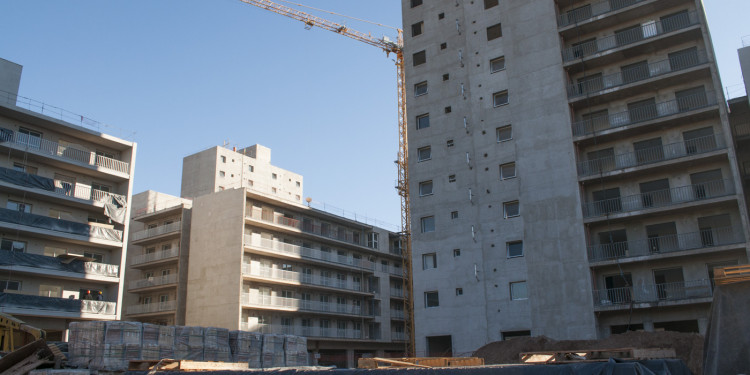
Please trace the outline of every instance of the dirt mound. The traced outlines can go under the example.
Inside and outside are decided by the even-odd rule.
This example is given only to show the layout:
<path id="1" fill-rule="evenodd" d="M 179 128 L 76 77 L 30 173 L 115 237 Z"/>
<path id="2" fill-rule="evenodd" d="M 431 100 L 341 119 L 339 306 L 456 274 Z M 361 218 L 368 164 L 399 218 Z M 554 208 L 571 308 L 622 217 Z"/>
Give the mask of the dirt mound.
<path id="1" fill-rule="evenodd" d="M 570 350 L 603 349 L 636 348 L 674 348 L 678 358 L 683 360 L 695 375 L 702 374 L 703 349 L 704 337 L 698 334 L 663 331 L 664 332 L 646 332 L 640 331 L 614 335 L 602 340 L 571 340 L 557 341 L 543 336 L 535 337 L 520 337 L 505 341 L 493 342 L 482 347 L 475 352 L 474 356 L 484 358 L 486 364 L 499 364 L 520 363 L 519 352 Z"/>

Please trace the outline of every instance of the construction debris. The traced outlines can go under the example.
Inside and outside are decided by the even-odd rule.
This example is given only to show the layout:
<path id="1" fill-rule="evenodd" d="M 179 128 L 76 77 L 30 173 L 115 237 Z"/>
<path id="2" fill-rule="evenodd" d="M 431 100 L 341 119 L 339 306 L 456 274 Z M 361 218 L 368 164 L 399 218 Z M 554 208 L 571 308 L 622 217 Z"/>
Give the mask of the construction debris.
<path id="1" fill-rule="evenodd" d="M 445 367 L 457 367 L 480 366 L 484 365 L 484 361 L 482 358 L 470 357 L 439 357 L 417 358 L 379 358 L 360 358 L 358 361 L 358 368 L 368 369 L 409 367 L 422 368 Z"/>
<path id="2" fill-rule="evenodd" d="M 639 360 L 663 358 L 676 358 L 676 353 L 674 349 L 656 348 L 647 349 L 627 348 L 621 349 L 599 349 L 551 351 L 537 352 L 527 352 L 518 354 L 522 363 L 545 363 L 549 364 L 554 363 L 593 362 L 607 362 L 610 358 L 627 359 L 635 359 Z"/>
<path id="3" fill-rule="evenodd" d="M 721 285 L 745 281 L 750 281 L 750 265 L 742 265 L 740 266 L 733 266 L 721 268 L 716 268 L 714 271 L 714 280 L 716 285 Z"/>
<path id="4" fill-rule="evenodd" d="M 39 339 L 24 346 L 0 358 L 0 374 L 25 374 L 34 369 L 42 365 L 54 365 L 54 353 L 48 348 L 44 339 Z"/>

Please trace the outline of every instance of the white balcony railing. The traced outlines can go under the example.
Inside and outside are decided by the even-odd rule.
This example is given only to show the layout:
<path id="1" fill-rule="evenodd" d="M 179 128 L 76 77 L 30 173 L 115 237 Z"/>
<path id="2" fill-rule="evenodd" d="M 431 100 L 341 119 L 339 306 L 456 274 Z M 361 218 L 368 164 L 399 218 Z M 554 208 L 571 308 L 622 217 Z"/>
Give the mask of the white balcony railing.
<path id="1" fill-rule="evenodd" d="M 179 248 L 172 248 L 172 249 L 134 256 L 131 260 L 131 265 L 135 265 L 153 262 L 165 259 L 177 257 L 179 254 Z"/>
<path id="2" fill-rule="evenodd" d="M 241 323 L 241 330 L 269 334 L 284 334 L 308 337 L 335 338 L 348 339 L 366 339 L 362 330 L 347 329 L 329 328 L 314 326 L 286 325 L 266 324 L 257 324 Z"/>
<path id="3" fill-rule="evenodd" d="M 357 316 L 370 316 L 373 314 L 368 314 L 362 307 L 348 303 L 342 304 L 331 302 L 324 302 L 285 297 L 264 295 L 253 293 L 243 293 L 241 298 L 243 306 L 285 309 L 300 311 L 320 312 L 327 313 Z"/>
<path id="4" fill-rule="evenodd" d="M 178 279 L 178 275 L 174 274 L 162 276 L 151 277 L 144 279 L 132 281 L 130 283 L 130 289 L 137 289 L 172 284 L 176 284 Z"/>
<path id="5" fill-rule="evenodd" d="M 627 305 L 631 303 L 651 303 L 663 301 L 676 301 L 712 297 L 712 288 L 710 280 L 705 279 L 697 280 L 655 284 L 644 284 L 627 287 L 593 290 L 594 306 Z"/>
<path id="6" fill-rule="evenodd" d="M 131 240 L 136 241 L 148 238 L 162 235 L 179 231 L 181 228 L 181 221 L 177 221 L 166 225 L 157 226 L 157 227 L 139 231 L 131 234 Z"/>
<path id="7" fill-rule="evenodd" d="M 298 257 L 316 260 L 370 270 L 374 270 L 374 263 L 365 259 L 339 255 L 332 251 L 328 252 L 317 249 L 308 248 L 297 245 L 280 242 L 267 239 L 263 239 L 249 235 L 244 235 L 245 247 L 251 247 L 274 253 L 280 253 Z"/>
<path id="8" fill-rule="evenodd" d="M 144 304 L 132 305 L 127 307 L 127 314 L 130 315 L 150 313 L 167 312 L 176 310 L 176 301 L 167 301 L 165 302 L 160 302 Z"/>
<path id="9" fill-rule="evenodd" d="M 302 284 L 329 287 L 345 290 L 362 292 L 362 283 L 358 283 L 348 280 L 342 280 L 330 277 L 324 277 L 319 275 L 307 274 L 275 268 L 263 267 L 259 263 L 245 264 L 242 265 L 243 275 L 253 277 L 259 277 L 267 279 L 294 282 Z"/>

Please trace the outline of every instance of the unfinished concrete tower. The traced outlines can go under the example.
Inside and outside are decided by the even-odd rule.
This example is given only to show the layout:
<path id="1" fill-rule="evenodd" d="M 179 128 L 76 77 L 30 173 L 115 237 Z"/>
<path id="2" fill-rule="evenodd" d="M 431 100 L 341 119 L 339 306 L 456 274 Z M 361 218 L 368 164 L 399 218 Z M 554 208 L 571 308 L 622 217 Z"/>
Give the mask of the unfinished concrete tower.
<path id="1" fill-rule="evenodd" d="M 413 236 L 416 343 L 417 355 L 465 354 L 488 342 L 523 335 L 544 335 L 557 339 L 587 339 L 636 329 L 704 332 L 711 298 L 713 267 L 747 262 L 748 219 L 724 101 L 702 4 L 696 0 L 473 0 L 403 0 L 409 129 L 410 178 Z"/>

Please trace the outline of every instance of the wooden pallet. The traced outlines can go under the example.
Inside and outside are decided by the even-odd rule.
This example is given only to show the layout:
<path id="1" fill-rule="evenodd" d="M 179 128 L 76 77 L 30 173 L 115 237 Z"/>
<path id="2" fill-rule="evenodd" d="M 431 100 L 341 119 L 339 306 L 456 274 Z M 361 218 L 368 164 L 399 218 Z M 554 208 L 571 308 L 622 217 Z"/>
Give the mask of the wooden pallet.
<path id="1" fill-rule="evenodd" d="M 745 281 L 750 281 L 750 265 L 743 265 L 739 266 L 734 266 L 719 268 L 714 269 L 714 280 L 717 285 L 721 285 Z"/>
<path id="2" fill-rule="evenodd" d="M 250 369 L 248 363 L 216 362 L 208 362 L 184 360 L 163 359 L 161 360 L 130 360 L 128 368 L 129 371 L 149 371 L 152 373 L 162 370 L 175 371 L 237 371 Z"/>
<path id="3" fill-rule="evenodd" d="M 558 351 L 528 352 L 519 354 L 520 358 L 523 363 L 546 363 L 544 364 L 556 363 L 589 362 L 606 361 L 610 358 L 631 359 L 647 359 L 670 358 L 676 358 L 676 353 L 674 349 L 668 348 L 650 348 L 646 349 L 628 348 L 620 349 L 597 349 Z"/>
<path id="4" fill-rule="evenodd" d="M 368 369 L 406 367 L 430 368 L 437 367 L 455 367 L 478 366 L 484 365 L 484 359 L 473 357 L 433 357 L 411 358 L 379 358 L 360 358 L 358 361 L 358 368 Z"/>

